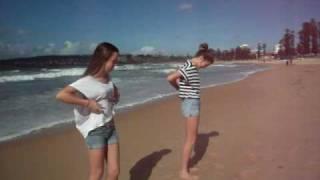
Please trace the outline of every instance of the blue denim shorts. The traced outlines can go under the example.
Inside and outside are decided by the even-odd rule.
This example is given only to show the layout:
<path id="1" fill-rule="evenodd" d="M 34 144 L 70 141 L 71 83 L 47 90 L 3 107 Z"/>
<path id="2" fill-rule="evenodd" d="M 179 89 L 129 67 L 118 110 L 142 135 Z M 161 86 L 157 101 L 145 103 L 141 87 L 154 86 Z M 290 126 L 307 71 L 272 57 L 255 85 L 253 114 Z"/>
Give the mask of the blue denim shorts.
<path id="1" fill-rule="evenodd" d="M 200 114 L 200 99 L 190 98 L 185 98 L 183 99 L 182 100 L 181 105 L 181 109 L 183 116 L 187 118 L 192 117 L 198 117 Z"/>
<path id="2" fill-rule="evenodd" d="M 114 144 L 118 143 L 118 135 L 115 128 L 113 121 L 102 126 L 90 131 L 85 139 L 86 144 L 89 149 L 98 149 L 103 148 L 108 145 L 110 144 Z"/>

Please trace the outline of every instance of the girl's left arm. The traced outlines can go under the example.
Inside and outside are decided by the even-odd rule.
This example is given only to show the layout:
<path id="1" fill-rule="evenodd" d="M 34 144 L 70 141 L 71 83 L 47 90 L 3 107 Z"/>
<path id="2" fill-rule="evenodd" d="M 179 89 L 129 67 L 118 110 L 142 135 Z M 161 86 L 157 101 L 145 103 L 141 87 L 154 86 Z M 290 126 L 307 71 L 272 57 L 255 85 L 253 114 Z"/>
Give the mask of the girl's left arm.
<path id="1" fill-rule="evenodd" d="M 169 75 L 168 75 L 167 79 L 170 84 L 177 90 L 179 90 L 179 85 L 178 83 L 182 75 L 177 71 L 174 72 Z"/>
<path id="2" fill-rule="evenodd" d="M 118 89 L 116 85 L 114 83 L 113 85 L 114 89 L 113 90 L 113 100 L 115 103 L 119 103 L 118 102 L 120 98 L 120 94 Z"/>

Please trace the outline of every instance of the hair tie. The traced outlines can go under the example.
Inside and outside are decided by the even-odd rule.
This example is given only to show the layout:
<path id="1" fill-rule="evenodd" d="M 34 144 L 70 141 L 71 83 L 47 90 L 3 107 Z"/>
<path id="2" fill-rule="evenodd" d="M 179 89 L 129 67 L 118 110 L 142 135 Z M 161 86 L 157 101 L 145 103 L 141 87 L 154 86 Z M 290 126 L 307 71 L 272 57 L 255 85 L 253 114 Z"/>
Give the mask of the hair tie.
<path id="1" fill-rule="evenodd" d="M 199 46 L 199 50 L 206 50 L 204 51 L 208 50 L 208 44 L 206 43 L 201 43 Z"/>

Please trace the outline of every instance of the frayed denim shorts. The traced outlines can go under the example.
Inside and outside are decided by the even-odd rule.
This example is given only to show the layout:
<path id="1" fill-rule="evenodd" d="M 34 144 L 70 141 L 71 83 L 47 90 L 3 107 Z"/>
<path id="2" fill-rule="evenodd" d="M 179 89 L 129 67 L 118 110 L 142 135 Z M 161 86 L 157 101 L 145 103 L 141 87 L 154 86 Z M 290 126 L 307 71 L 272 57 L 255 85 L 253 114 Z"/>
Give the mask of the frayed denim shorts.
<path id="1" fill-rule="evenodd" d="M 85 139 L 86 144 L 89 149 L 98 149 L 103 148 L 108 145 L 110 144 L 114 144 L 118 143 L 118 135 L 115 128 L 114 123 L 113 121 L 107 123 L 106 124 L 95 129 L 90 131 Z"/>
<path id="2" fill-rule="evenodd" d="M 181 109 L 183 116 L 187 118 L 192 117 L 198 117 L 200 114 L 200 99 L 190 98 L 183 98 L 181 102 Z"/>

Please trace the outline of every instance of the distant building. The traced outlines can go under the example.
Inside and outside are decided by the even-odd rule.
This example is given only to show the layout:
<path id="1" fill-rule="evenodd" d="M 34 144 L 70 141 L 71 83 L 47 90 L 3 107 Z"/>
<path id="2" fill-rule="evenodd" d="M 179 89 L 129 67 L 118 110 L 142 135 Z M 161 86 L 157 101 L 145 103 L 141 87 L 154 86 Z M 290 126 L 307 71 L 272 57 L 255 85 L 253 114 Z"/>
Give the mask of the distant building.
<path id="1" fill-rule="evenodd" d="M 275 46 L 274 44 L 273 54 L 272 54 L 275 59 L 283 59 L 283 55 L 282 50 L 283 46 L 280 44 L 276 44 Z"/>
<path id="2" fill-rule="evenodd" d="M 240 48 L 249 48 L 249 45 L 247 44 L 244 44 L 240 45 Z"/>
<path id="3" fill-rule="evenodd" d="M 280 52 L 281 48 L 281 44 L 276 44 L 274 47 L 274 54 L 276 55 Z"/>

